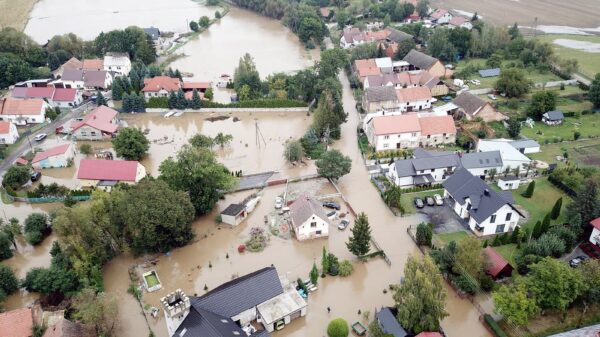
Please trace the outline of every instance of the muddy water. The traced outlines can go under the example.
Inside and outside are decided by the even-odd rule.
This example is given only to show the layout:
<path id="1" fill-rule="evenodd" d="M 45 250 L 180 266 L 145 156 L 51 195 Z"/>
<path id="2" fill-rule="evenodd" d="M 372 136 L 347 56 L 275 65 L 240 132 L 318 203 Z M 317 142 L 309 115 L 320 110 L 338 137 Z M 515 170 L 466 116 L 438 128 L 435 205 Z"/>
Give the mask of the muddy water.
<path id="1" fill-rule="evenodd" d="M 164 31 L 185 32 L 189 30 L 188 25 L 189 20 L 196 20 L 204 15 L 212 17 L 215 9 L 208 7 L 200 6 L 192 0 L 171 0 L 167 1 L 155 0 L 104 0 L 100 2 L 93 0 L 80 0 L 76 1 L 60 0 L 41 0 L 35 6 L 30 15 L 30 19 L 24 31 L 39 43 L 44 43 L 53 36 L 72 32 L 86 40 L 94 39 L 101 32 L 105 32 L 115 29 L 121 29 L 135 25 L 141 27 L 155 26 Z"/>
<path id="2" fill-rule="evenodd" d="M 291 138 L 297 138 L 301 137 L 310 124 L 311 118 L 304 113 L 270 113 L 265 112 L 255 113 L 215 114 L 187 112 L 180 117 L 171 117 L 166 119 L 157 113 L 126 115 L 120 115 L 130 126 L 136 126 L 149 131 L 147 136 L 151 143 L 149 154 L 142 162 L 151 174 L 157 176 L 160 163 L 170 156 L 175 156 L 176 152 L 193 136 L 198 133 L 213 137 L 222 132 L 233 136 L 232 142 L 223 148 L 215 147 L 219 160 L 223 163 L 232 171 L 242 170 L 244 174 L 257 173 L 267 171 L 289 171 L 289 175 L 299 175 L 307 173 L 314 166 L 293 167 L 285 161 L 283 154 L 285 141 Z M 205 118 L 214 118 L 219 116 L 228 118 L 222 120 L 210 121 Z"/>
<path id="3" fill-rule="evenodd" d="M 272 73 L 279 72 L 289 72 L 303 69 L 311 65 L 319 54 L 318 50 L 307 51 L 292 32 L 286 28 L 278 21 L 266 18 L 255 13 L 232 6 L 230 11 L 224 18 L 204 32 L 200 36 L 183 47 L 180 51 L 189 56 L 175 61 L 172 66 L 187 72 L 192 72 L 195 79 L 215 81 L 222 74 L 228 74 L 232 75 L 241 57 L 246 53 L 250 53 L 262 78 Z"/>

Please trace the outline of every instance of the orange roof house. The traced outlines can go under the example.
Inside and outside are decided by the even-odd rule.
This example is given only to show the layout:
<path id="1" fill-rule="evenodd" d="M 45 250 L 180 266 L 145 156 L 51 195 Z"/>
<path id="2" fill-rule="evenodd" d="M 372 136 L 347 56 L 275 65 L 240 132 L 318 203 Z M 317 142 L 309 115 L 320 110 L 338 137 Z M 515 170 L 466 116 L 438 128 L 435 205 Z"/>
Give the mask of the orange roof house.
<path id="1" fill-rule="evenodd" d="M 163 90 L 168 92 L 177 91 L 182 88 L 181 81 L 177 78 L 173 78 L 166 76 L 156 76 L 158 77 L 144 79 L 144 88 L 141 90 L 144 92 L 158 92 Z"/>
<path id="2" fill-rule="evenodd" d="M 22 308 L 3 313 L 0 314 L 0 337 L 29 337 L 33 336 L 33 328 L 34 324 L 33 319 L 33 311 L 29 308 Z"/>

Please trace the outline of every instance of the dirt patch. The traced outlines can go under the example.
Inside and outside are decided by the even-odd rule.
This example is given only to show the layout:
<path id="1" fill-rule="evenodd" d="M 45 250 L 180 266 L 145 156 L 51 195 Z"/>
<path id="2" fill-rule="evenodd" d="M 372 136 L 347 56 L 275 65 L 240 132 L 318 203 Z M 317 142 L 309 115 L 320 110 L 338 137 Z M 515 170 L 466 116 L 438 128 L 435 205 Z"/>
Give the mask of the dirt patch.
<path id="1" fill-rule="evenodd" d="M 590 53 L 600 53 L 600 43 L 596 43 L 567 39 L 555 39 L 553 43 L 560 46 L 568 48 L 575 49 Z"/>
<path id="2" fill-rule="evenodd" d="M 17 1 L 11 0 L 0 0 L 0 13 L 3 13 L 0 16 L 0 27 L 12 27 L 20 31 L 22 31 L 28 21 L 30 11 L 31 11 L 34 5 L 38 0 L 21 0 Z"/>

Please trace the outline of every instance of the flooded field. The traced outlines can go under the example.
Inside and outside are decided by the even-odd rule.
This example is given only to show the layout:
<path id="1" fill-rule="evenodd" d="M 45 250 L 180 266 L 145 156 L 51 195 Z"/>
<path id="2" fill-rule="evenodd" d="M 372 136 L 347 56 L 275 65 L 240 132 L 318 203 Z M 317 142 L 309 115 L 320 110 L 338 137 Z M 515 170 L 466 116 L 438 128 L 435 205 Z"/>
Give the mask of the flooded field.
<path id="1" fill-rule="evenodd" d="M 280 22 L 237 7 L 232 7 L 229 13 L 221 20 L 200 35 L 197 39 L 190 42 L 178 51 L 188 56 L 175 61 L 172 66 L 187 72 L 192 72 L 195 79 L 215 81 L 222 74 L 228 74 L 232 75 L 241 57 L 246 53 L 250 53 L 262 78 L 276 72 L 289 72 L 299 70 L 311 66 L 318 57 L 319 53 L 318 49 L 307 51 L 296 36 L 288 29 L 282 26 Z"/>
<path id="2" fill-rule="evenodd" d="M 436 7 L 468 11 L 472 13 L 476 12 L 484 17 L 484 20 L 497 25 L 512 25 L 515 21 L 520 25 L 529 26 L 533 26 L 535 18 L 537 17 L 539 25 L 559 25 L 566 26 L 595 28 L 600 26 L 600 22 L 598 18 L 600 15 L 600 5 L 598 1 L 590 0 L 572 0 L 568 1 L 558 0 L 431 0 L 431 6 Z"/>
<path id="3" fill-rule="evenodd" d="M 40 43 L 44 43 L 53 36 L 72 32 L 87 40 L 93 39 L 101 32 L 105 32 L 115 29 L 121 29 L 135 25 L 141 27 L 155 26 L 165 31 L 185 32 L 189 30 L 188 24 L 189 20 L 197 20 L 204 15 L 212 17 L 214 13 L 214 9 L 202 6 L 191 0 L 172 0 L 168 1 L 154 0 L 102 0 L 101 5 L 95 0 L 79 0 L 74 2 L 66 0 L 40 0 L 34 7 L 30 14 L 30 18 L 24 32 Z"/>

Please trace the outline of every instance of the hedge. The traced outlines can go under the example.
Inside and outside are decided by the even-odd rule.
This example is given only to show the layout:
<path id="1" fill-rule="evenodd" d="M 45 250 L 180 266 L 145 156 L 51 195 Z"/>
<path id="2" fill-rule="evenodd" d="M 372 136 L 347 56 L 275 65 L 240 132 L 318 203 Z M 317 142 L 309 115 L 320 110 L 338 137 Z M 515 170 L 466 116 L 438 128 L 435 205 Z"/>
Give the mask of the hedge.
<path id="1" fill-rule="evenodd" d="M 201 107 L 204 108 L 282 108 L 305 107 L 308 105 L 306 102 L 298 100 L 282 99 L 260 99 L 258 100 L 248 100 L 225 104 L 207 101 L 203 101 Z"/>
<path id="2" fill-rule="evenodd" d="M 492 317 L 491 315 L 485 313 L 484 318 L 485 322 L 486 322 L 493 332 L 497 337 L 508 337 L 507 335 Z"/>
<path id="3" fill-rule="evenodd" d="M 151 97 L 147 103 L 145 108 L 168 108 L 168 97 Z"/>

